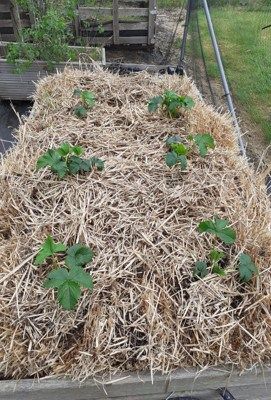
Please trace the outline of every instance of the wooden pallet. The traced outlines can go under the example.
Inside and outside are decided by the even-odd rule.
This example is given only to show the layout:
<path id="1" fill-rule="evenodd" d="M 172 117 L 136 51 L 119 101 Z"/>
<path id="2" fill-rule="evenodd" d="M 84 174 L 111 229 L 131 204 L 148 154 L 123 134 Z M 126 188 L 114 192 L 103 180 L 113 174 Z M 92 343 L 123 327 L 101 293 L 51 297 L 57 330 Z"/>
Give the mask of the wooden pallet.
<path id="1" fill-rule="evenodd" d="M 157 8 L 156 4 L 156 0 L 144 0 L 141 2 L 130 0 L 112 0 L 112 7 L 78 7 L 78 34 L 85 43 L 92 44 L 114 45 L 125 44 L 135 44 L 154 45 L 155 41 L 155 32 Z M 142 7 L 137 6 L 139 3 L 145 5 Z"/>
<path id="2" fill-rule="evenodd" d="M 0 385 L 0 400 L 7 400 L 100 400 L 104 399 L 119 400 L 166 400 L 171 394 L 171 397 L 183 396 L 192 396 L 201 400 L 222 400 L 217 391 L 218 388 L 227 387 L 236 400 L 270 400 L 271 386 L 271 369 L 262 369 L 257 372 L 244 373 L 240 376 L 236 371 L 230 371 L 225 368 L 218 368 L 216 369 L 209 369 L 198 373 L 194 368 L 188 371 L 182 370 L 177 371 L 168 376 L 162 376 L 158 373 L 152 378 L 149 373 L 132 374 L 128 373 L 113 377 L 111 382 L 101 382 L 92 380 L 88 380 L 81 383 L 69 380 L 45 379 L 38 382 L 33 380 L 9 381 L 2 381 Z"/>
<path id="3" fill-rule="evenodd" d="M 112 7 L 77 7 L 77 15 L 74 22 L 74 30 L 76 34 L 76 38 L 86 45 L 124 45 L 129 44 L 150 45 L 154 45 L 155 41 L 155 28 L 157 8 L 156 5 L 156 0 L 112 0 Z M 5 41 L 14 41 L 19 40 L 21 29 L 26 27 L 30 27 L 33 21 L 33 17 L 18 7 L 15 0 L 0 0 L 0 40 Z"/>

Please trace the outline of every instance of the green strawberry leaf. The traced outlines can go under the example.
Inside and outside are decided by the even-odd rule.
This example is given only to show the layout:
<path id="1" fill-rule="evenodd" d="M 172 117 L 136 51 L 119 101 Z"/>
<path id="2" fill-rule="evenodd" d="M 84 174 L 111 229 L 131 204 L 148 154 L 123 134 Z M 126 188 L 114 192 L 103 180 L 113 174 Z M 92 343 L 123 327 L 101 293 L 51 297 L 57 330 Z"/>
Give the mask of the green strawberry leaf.
<path id="1" fill-rule="evenodd" d="M 179 155 L 177 159 L 178 159 L 178 163 L 180 164 L 181 170 L 186 170 L 187 168 L 187 157 L 184 155 Z"/>
<path id="2" fill-rule="evenodd" d="M 250 256 L 245 253 L 241 253 L 239 256 L 238 261 L 239 259 L 239 272 L 240 280 L 243 282 L 247 282 L 251 280 L 254 275 L 258 273 L 258 269 L 255 264 L 252 260 Z"/>
<path id="3" fill-rule="evenodd" d="M 91 162 L 88 160 L 83 159 L 76 156 L 71 156 L 68 161 L 68 169 L 69 173 L 74 174 L 76 174 L 80 172 L 89 172 L 91 169 Z"/>
<path id="4" fill-rule="evenodd" d="M 158 109 L 160 105 L 162 105 L 163 100 L 163 96 L 157 96 L 153 98 L 149 101 L 148 106 L 148 111 L 150 112 L 154 112 Z"/>
<path id="5" fill-rule="evenodd" d="M 93 289 L 93 281 L 91 275 L 86 272 L 85 272 L 83 268 L 78 266 L 73 266 L 75 267 L 72 267 L 69 273 L 69 279 L 81 285 L 82 286 L 91 290 Z"/>
<path id="6" fill-rule="evenodd" d="M 90 159 L 91 163 L 92 166 L 97 168 L 98 171 L 100 171 L 104 170 L 105 163 L 106 162 L 96 157 L 93 157 Z"/>
<path id="7" fill-rule="evenodd" d="M 183 155 L 187 155 L 188 151 L 185 145 L 181 143 L 172 143 L 171 146 L 171 148 L 178 156 Z"/>
<path id="8" fill-rule="evenodd" d="M 64 161 L 60 161 L 51 166 L 52 173 L 53 172 L 57 174 L 59 178 L 63 178 L 67 173 L 68 172 L 67 163 Z"/>
<path id="9" fill-rule="evenodd" d="M 80 244 L 76 244 L 68 249 L 67 251 L 67 255 L 65 261 L 66 265 L 70 268 L 79 266 L 83 266 L 92 261 L 93 257 L 93 253 L 90 248 Z"/>
<path id="10" fill-rule="evenodd" d="M 58 300 L 59 302 L 65 310 L 73 310 L 75 307 L 79 299 L 81 294 L 81 290 L 79 284 L 75 282 L 68 280 L 58 287 Z"/>
<path id="11" fill-rule="evenodd" d="M 214 149 L 215 148 L 215 144 L 214 139 L 210 134 L 206 133 L 207 134 L 199 134 L 195 135 L 194 140 L 197 146 L 198 146 L 199 152 L 202 157 L 204 157 L 207 155 L 209 147 L 210 149 Z"/>
<path id="12" fill-rule="evenodd" d="M 224 269 L 217 264 L 215 264 L 212 269 L 212 273 L 216 274 L 220 276 L 226 276 L 226 273 Z"/>
<path id="13" fill-rule="evenodd" d="M 87 110 L 84 106 L 80 105 L 79 105 L 75 107 L 74 112 L 75 116 L 81 119 L 83 119 L 87 118 Z"/>
<path id="14" fill-rule="evenodd" d="M 79 146 L 73 146 L 72 149 L 73 153 L 78 156 L 82 155 L 84 154 L 84 150 L 83 147 Z"/>
<path id="15" fill-rule="evenodd" d="M 194 107 L 195 106 L 195 102 L 194 101 L 191 97 L 187 96 L 186 95 L 183 99 L 183 104 L 185 107 L 190 109 Z"/>
<path id="16" fill-rule="evenodd" d="M 65 157 L 70 153 L 72 148 L 71 147 L 68 143 L 63 143 L 56 151 L 61 157 Z"/>
<path id="17" fill-rule="evenodd" d="M 92 92 L 85 90 L 81 92 L 81 98 L 86 108 L 91 109 L 95 104 L 95 96 Z"/>
<path id="18" fill-rule="evenodd" d="M 200 233 L 205 233 L 203 232 L 211 233 L 218 237 L 226 244 L 233 244 L 236 240 L 236 232 L 231 228 L 227 227 L 230 223 L 226 220 L 215 218 L 214 221 L 210 220 L 203 221 L 198 225 L 198 229 Z"/>
<path id="19" fill-rule="evenodd" d="M 68 281 L 69 274 L 67 270 L 63 268 L 59 268 L 59 269 L 52 270 L 48 275 L 46 280 L 44 283 L 44 287 L 47 288 L 57 288 L 63 284 L 67 279 Z"/>
<path id="20" fill-rule="evenodd" d="M 77 88 L 76 88 L 73 93 L 73 95 L 78 97 L 82 95 L 81 94 L 82 90 Z"/>
<path id="21" fill-rule="evenodd" d="M 207 263 L 204 261 L 197 261 L 195 265 L 195 267 L 193 271 L 193 276 L 196 277 L 203 278 L 208 275 L 208 270 Z"/>
<path id="22" fill-rule="evenodd" d="M 213 249 L 210 253 L 210 257 L 209 255 L 210 260 L 214 263 L 216 263 L 220 261 L 224 258 L 225 254 L 224 252 L 216 250 L 217 249 Z"/>
<path id="23" fill-rule="evenodd" d="M 178 163 L 178 158 L 177 154 L 173 151 L 168 153 L 167 152 L 165 159 L 166 165 L 171 168 L 172 167 Z"/>
<path id="24" fill-rule="evenodd" d="M 40 265 L 49 257 L 50 257 L 56 253 L 62 253 L 66 251 L 67 247 L 62 243 L 56 243 L 54 242 L 52 237 L 48 236 L 45 241 L 37 255 L 34 262 L 35 265 Z"/>
<path id="25" fill-rule="evenodd" d="M 61 157 L 54 149 L 50 149 L 40 157 L 38 158 L 36 166 L 38 170 L 45 167 L 49 166 L 51 167 L 61 161 Z"/>
<path id="26" fill-rule="evenodd" d="M 170 149 L 171 147 L 171 145 L 174 144 L 181 143 L 182 140 L 180 136 L 179 135 L 173 135 L 175 136 L 170 136 L 168 139 L 167 137 L 166 144 Z"/>

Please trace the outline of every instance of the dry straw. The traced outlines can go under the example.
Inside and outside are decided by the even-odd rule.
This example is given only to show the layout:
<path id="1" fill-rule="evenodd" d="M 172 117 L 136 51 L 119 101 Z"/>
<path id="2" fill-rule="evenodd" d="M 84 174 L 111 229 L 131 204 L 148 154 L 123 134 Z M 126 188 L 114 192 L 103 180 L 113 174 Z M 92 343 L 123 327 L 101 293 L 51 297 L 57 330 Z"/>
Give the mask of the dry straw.
<path id="1" fill-rule="evenodd" d="M 196 89 L 189 79 L 176 76 L 152 76 L 146 73 L 122 76 L 97 69 L 93 72 L 67 70 L 62 74 L 46 78 L 38 85 L 34 110 L 17 131 L 18 144 L 3 158 L 1 169 L 0 232 L 0 280 L 1 284 L 0 311 L 0 369 L 2 376 L 13 378 L 52 375 L 64 375 L 81 380 L 94 376 L 112 377 L 116 372 L 149 370 L 167 373 L 178 367 L 220 365 L 230 364 L 242 369 L 270 362 L 270 268 L 271 250 L 269 202 L 259 178 L 238 155 L 234 135 L 228 118 L 219 114 L 200 100 Z M 51 266 L 34 267 L 33 258 L 48 233 L 57 240 L 70 244 L 81 241 L 95 251 L 95 261 L 86 269 L 93 274 L 95 284 L 93 294 L 85 291 L 75 312 L 67 312 L 59 307 L 52 290 L 43 289 L 42 283 Z M 195 281 L 192 275 L 195 260 L 204 259 L 217 240 L 198 234 L 197 226 L 200 221 L 215 215 L 227 218 L 238 233 L 237 244 L 227 248 L 229 259 L 226 278 L 211 274 L 203 280 Z M 94 155 L 107 161 L 103 173 L 95 171 L 85 176 L 71 177 L 61 180 L 47 170 L 35 172 L 36 159 L 46 150 L 65 141 L 85 147 L 89 156 Z M 194 152 L 190 157 L 188 170 L 170 169 L 164 164 L 165 140 L 170 134 L 187 134 L 207 131 L 213 133 L 218 147 L 203 160 Z M 171 120 L 161 113 L 149 114 L 146 105 L 149 99 L 167 89 L 190 95 L 196 100 L 196 107 L 179 118 Z M 85 120 L 77 120 L 72 111 L 77 101 L 73 94 L 75 88 L 89 89 L 97 95 L 97 104 Z M 259 275 L 246 285 L 239 284 L 236 261 L 240 251 L 248 251 L 259 268 Z"/>

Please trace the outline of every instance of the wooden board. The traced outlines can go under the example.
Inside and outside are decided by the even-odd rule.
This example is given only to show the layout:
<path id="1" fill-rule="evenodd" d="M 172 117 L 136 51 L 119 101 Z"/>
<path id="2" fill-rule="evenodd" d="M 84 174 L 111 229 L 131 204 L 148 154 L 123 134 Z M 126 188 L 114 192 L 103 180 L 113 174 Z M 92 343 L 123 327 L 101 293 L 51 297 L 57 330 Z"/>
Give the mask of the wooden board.
<path id="1" fill-rule="evenodd" d="M 15 100 L 26 100 L 31 98 L 35 91 L 35 82 L 48 75 L 48 71 L 46 69 L 46 65 L 43 61 L 38 61 L 33 64 L 30 69 L 21 75 L 15 74 L 12 71 L 13 69 L 11 65 L 7 64 L 4 59 L 0 59 L 0 99 Z M 122 64 L 106 63 L 106 67 L 117 70 L 118 68 L 139 71 L 146 70 L 152 74 L 161 70 L 166 70 L 167 66 L 162 65 L 130 64 L 120 63 Z M 81 64 L 73 62 L 71 63 L 62 63 L 57 65 L 56 70 L 61 71 L 67 66 L 72 68 L 93 69 L 93 64 Z"/>
<path id="2" fill-rule="evenodd" d="M 227 370 L 225 367 L 218 369 L 209 369 L 198 373 L 194 368 L 188 371 L 180 370 L 169 375 L 162 376 L 159 374 L 154 375 L 153 380 L 149 373 L 133 374 L 124 374 L 114 377 L 111 382 L 101 382 L 90 380 L 81 383 L 68 380 L 45 379 L 38 381 L 31 380 L 13 381 L 3 381 L 0 385 L 0 400 L 97 400 L 110 398 L 116 400 L 137 400 L 141 399 L 152 400 L 165 400 L 170 394 L 171 397 L 184 396 L 190 396 L 197 397 L 201 400 L 217 400 L 221 399 L 216 390 L 221 387 L 227 387 L 237 400 L 270 400 L 271 384 L 271 369 L 258 370 L 257 372 L 244 373 L 241 377 L 237 372 Z"/>

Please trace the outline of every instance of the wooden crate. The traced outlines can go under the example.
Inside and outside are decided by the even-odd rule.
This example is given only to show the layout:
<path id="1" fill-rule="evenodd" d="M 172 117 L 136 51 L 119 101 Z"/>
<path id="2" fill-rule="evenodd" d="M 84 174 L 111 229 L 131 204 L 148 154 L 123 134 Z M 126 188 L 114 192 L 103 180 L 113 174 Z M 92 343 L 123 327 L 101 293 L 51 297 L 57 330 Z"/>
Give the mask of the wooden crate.
<path id="1" fill-rule="evenodd" d="M 123 374 L 112 378 L 111 382 L 101 382 L 92 380 L 88 380 L 81 383 L 69 380 L 45 379 L 38 381 L 33 380 L 9 381 L 2 381 L 0 385 L 0 400 L 7 400 L 100 400 L 104 399 L 119 400 L 166 400 L 171 394 L 171 397 L 183 396 L 192 396 L 201 400 L 220 400 L 222 399 L 217 392 L 217 388 L 227 387 L 236 400 L 270 400 L 271 386 L 271 369 L 261 369 L 257 372 L 244 373 L 240 377 L 237 372 L 222 367 L 215 369 L 210 369 L 199 372 L 193 369 L 188 371 L 180 370 L 175 372 L 168 376 L 154 375 L 153 380 L 149 373 L 131 374 Z"/>
<path id="2" fill-rule="evenodd" d="M 15 1 L 9 0 L 0 0 L 0 41 L 15 41 L 19 39 L 21 29 L 27 27 L 31 26 L 29 14 L 25 12 L 16 5 Z"/>
<path id="3" fill-rule="evenodd" d="M 156 0 L 112 0 L 112 7 L 78 7 L 77 30 L 79 35 L 84 42 L 93 45 L 97 44 L 110 45 L 138 44 L 152 46 L 155 42 L 155 32 L 157 8 L 156 4 Z"/>

